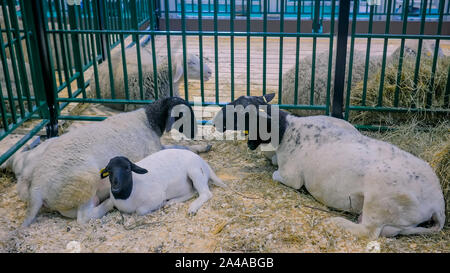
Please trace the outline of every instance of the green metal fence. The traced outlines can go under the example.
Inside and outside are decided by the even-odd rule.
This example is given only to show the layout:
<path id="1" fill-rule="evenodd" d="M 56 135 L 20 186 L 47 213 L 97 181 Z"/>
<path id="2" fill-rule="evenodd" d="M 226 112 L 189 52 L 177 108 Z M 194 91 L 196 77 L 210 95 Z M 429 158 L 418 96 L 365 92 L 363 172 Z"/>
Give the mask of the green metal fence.
<path id="1" fill-rule="evenodd" d="M 0 157 L 0 164 L 47 124 L 48 135 L 56 135 L 56 120 L 101 120 L 105 117 L 72 116 L 62 112 L 71 103 L 122 103 L 139 104 L 151 102 L 142 96 L 143 84 L 142 69 L 139 69 L 139 83 L 140 99 L 130 99 L 127 75 L 127 47 L 136 47 L 138 67 L 142 66 L 142 38 L 149 37 L 147 48 L 152 53 L 154 81 L 157 85 L 156 48 L 162 44 L 166 49 L 169 68 L 172 60 L 172 37 L 181 38 L 184 70 L 187 66 L 186 57 L 189 38 L 197 37 L 200 61 L 208 45 L 202 43 L 205 38 L 213 38 L 214 88 L 205 88 L 202 74 L 199 87 L 202 105 L 222 105 L 227 102 L 218 99 L 225 93 L 232 100 L 236 99 L 235 64 L 238 38 L 246 38 L 246 94 L 251 95 L 252 39 L 262 38 L 262 64 L 261 95 L 268 92 L 268 69 L 267 54 L 273 50 L 268 47 L 268 39 L 278 39 L 277 53 L 279 62 L 277 70 L 278 104 L 285 109 L 319 110 L 328 115 L 334 107 L 341 106 L 347 120 L 351 111 L 387 111 L 392 112 L 427 111 L 449 114 L 450 79 L 445 82 L 447 86 L 442 104 L 433 105 L 433 76 L 425 105 L 400 105 L 397 100 L 393 106 L 383 106 L 384 78 L 388 42 L 394 40 L 400 41 L 400 51 L 404 51 L 405 39 L 416 39 L 419 44 L 419 53 L 424 40 L 436 41 L 432 60 L 431 75 L 436 74 L 439 42 L 450 40 L 447 29 L 449 9 L 448 1 L 403 1 L 403 6 L 399 9 L 399 1 L 386 0 L 382 9 L 367 5 L 366 1 L 346 1 L 349 14 L 348 18 L 341 18 L 338 11 L 345 1 L 300 1 L 282 0 L 276 1 L 277 10 L 269 8 L 274 0 L 246 1 L 213 0 L 209 1 L 97 0 L 84 0 L 74 5 L 69 5 L 63 0 L 16 1 L 12 0 L 0 0 L 3 17 L 0 22 L 2 31 L 1 56 L 4 77 L 1 88 L 2 96 L 0 100 L 1 126 L 0 139 L 4 138 L 29 120 L 38 120 L 34 128 L 13 147 Z M 366 53 L 365 81 L 369 80 L 368 64 L 371 58 L 370 49 L 373 39 L 383 39 L 382 66 L 377 105 L 368 105 L 363 97 L 361 105 L 350 103 L 351 87 L 338 84 L 332 88 L 333 68 L 340 60 L 335 58 L 333 51 L 347 52 L 347 45 L 336 49 L 335 36 L 344 33 L 338 27 L 338 19 L 342 22 L 350 20 L 349 48 L 350 60 L 342 62 L 351 69 L 347 76 L 348 82 L 352 82 L 352 66 L 356 40 L 363 40 L 367 42 Z M 311 84 L 309 88 L 309 102 L 304 104 L 297 103 L 301 82 L 295 77 L 294 104 L 282 104 L 283 94 L 283 57 L 286 53 L 285 44 L 286 39 L 295 39 L 295 72 L 298 76 L 302 40 L 309 39 L 312 44 Z M 326 102 L 322 105 L 314 101 L 315 66 L 319 40 L 328 42 L 328 65 L 326 79 Z M 86 76 L 92 72 L 95 85 L 99 87 L 99 66 L 105 60 L 108 64 L 111 98 L 105 99 L 98 90 L 90 90 L 90 81 Z M 219 61 L 219 39 L 227 38 L 229 44 L 230 74 L 222 73 L 223 66 Z M 125 97 L 117 98 L 115 94 L 113 71 L 119 69 L 124 71 Z M 412 25 L 410 13 L 410 5 L 420 3 L 418 33 L 411 33 L 408 25 Z M 111 61 L 113 47 L 121 50 L 122 66 L 114 66 Z M 184 78 L 184 98 L 192 101 L 191 92 L 186 74 Z M 417 83 L 421 54 L 417 54 L 414 83 Z M 229 90 L 222 88 L 219 83 L 222 77 L 230 80 Z M 359 22 L 368 23 L 368 31 L 356 31 Z M 401 32 L 397 33 L 390 28 L 393 23 L 402 24 Z M 398 81 L 402 73 L 402 58 L 398 58 Z M 377 23 L 383 25 L 384 32 L 376 32 L 373 28 Z M 345 102 L 332 94 L 343 94 L 347 94 Z M 240 14 L 247 15 L 241 20 L 228 20 Z M 431 32 L 425 28 L 431 22 L 436 26 Z M 197 20 L 194 27 L 187 22 L 193 18 Z M 207 101 L 206 94 L 215 99 Z M 246 8 L 238 10 L 238 4 Z M 170 68 L 168 78 L 173 76 Z M 88 96 L 88 90 L 95 95 Z"/>
<path id="2" fill-rule="evenodd" d="M 2 157 L 2 161 L 11 155 L 48 122 L 48 113 L 45 95 L 42 91 L 42 81 L 37 69 L 36 51 L 32 44 L 30 26 L 34 23 L 26 16 L 18 16 L 16 1 L 10 0 L 6 1 L 1 1 L 1 25 L 2 39 L 0 47 L 0 53 L 2 64 L 2 71 L 1 76 L 2 80 L 0 90 L 1 95 L 0 100 L 1 123 L 0 136 L 1 141 L 12 132 L 32 118 L 38 118 L 42 120 L 34 129 L 6 152 Z M 24 7 L 24 1 L 20 0 L 19 5 Z"/>
<path id="3" fill-rule="evenodd" d="M 61 98 L 73 98 L 86 99 L 86 88 L 90 83 L 84 76 L 86 71 L 102 62 L 113 48 L 130 34 L 107 35 L 106 39 L 98 33 L 86 33 L 76 34 L 63 32 L 72 30 L 77 31 L 84 30 L 88 31 L 104 29 L 113 30 L 138 30 L 149 23 L 149 1 L 82 1 L 80 5 L 70 5 L 64 0 L 46 1 L 0 0 L 1 14 L 0 23 L 2 35 L 0 54 L 2 65 L 0 91 L 2 95 L 0 99 L 1 122 L 0 127 L 0 140 L 2 140 L 22 125 L 32 123 L 26 127 L 32 126 L 28 133 L 0 157 L 1 164 L 42 129 L 46 125 L 48 136 L 57 134 L 57 126 L 49 126 L 55 118 L 62 119 L 61 112 L 70 102 L 59 101 L 52 106 L 48 103 Z M 40 49 L 39 28 L 43 31 L 45 42 Z M 43 65 L 47 60 L 50 67 L 50 71 L 44 71 Z M 45 51 L 47 55 L 43 55 L 41 51 Z"/>

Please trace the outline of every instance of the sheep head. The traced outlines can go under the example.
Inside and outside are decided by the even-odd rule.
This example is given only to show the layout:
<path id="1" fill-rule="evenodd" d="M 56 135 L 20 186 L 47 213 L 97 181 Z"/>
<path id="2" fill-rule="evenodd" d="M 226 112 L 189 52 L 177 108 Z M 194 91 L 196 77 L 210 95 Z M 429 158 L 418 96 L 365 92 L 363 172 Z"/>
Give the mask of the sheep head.
<path id="1" fill-rule="evenodd" d="M 188 79 L 201 80 L 201 75 L 200 70 L 202 63 L 197 55 L 193 54 L 186 54 L 187 77 Z M 174 59 L 173 83 L 177 83 L 183 80 L 184 70 L 183 55 L 179 53 Z M 207 64 L 203 62 L 203 80 L 208 81 L 211 77 L 212 71 Z"/>
<path id="2" fill-rule="evenodd" d="M 122 156 L 118 156 L 113 158 L 109 161 L 108 165 L 100 171 L 100 177 L 103 179 L 108 177 L 111 184 L 111 192 L 116 199 L 127 199 L 130 195 L 132 190 L 133 182 L 132 176 L 132 172 L 139 174 L 144 174 L 148 172 L 146 169 L 142 168 L 131 162 L 128 158 Z"/>
<path id="3" fill-rule="evenodd" d="M 259 108 L 259 106 L 269 105 L 267 104 L 275 97 L 275 93 L 259 96 L 242 96 L 235 100 L 222 107 L 222 108 L 216 115 L 213 120 L 213 124 L 218 132 L 224 132 L 227 130 L 238 130 L 238 116 L 245 115 L 245 130 L 248 131 L 248 113 L 252 110 L 250 106 L 254 106 L 253 109 Z M 233 113 L 228 112 L 227 116 L 227 109 L 233 111 Z M 270 115 L 270 108 L 268 108 L 269 113 Z M 227 118 L 232 120 L 227 121 Z"/>
<path id="4" fill-rule="evenodd" d="M 196 135 L 197 131 L 197 125 L 195 116 L 192 108 L 187 101 L 178 97 L 170 97 L 166 98 L 160 99 L 146 107 L 146 112 L 147 118 L 151 126 L 160 137 L 164 131 L 168 132 L 172 129 L 175 129 L 184 134 L 187 138 L 193 139 Z"/>

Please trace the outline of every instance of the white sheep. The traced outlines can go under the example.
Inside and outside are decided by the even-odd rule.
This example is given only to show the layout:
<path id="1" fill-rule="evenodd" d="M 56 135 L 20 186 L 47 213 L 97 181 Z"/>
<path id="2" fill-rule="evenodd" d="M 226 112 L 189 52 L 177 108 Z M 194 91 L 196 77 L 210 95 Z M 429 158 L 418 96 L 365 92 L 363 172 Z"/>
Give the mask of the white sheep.
<path id="1" fill-rule="evenodd" d="M 99 172 L 108 162 L 110 158 L 120 155 L 126 156 L 132 160 L 137 161 L 161 149 L 160 137 L 165 130 L 170 130 L 173 123 L 179 119 L 171 116 L 172 110 L 175 106 L 183 105 L 183 117 L 191 116 L 191 127 L 190 133 L 185 126 L 180 132 L 192 139 L 197 129 L 192 109 L 187 102 L 180 98 L 165 98 L 148 105 L 145 109 L 141 109 L 131 112 L 118 114 L 98 123 L 86 125 L 75 129 L 57 138 L 46 141 L 32 150 L 16 154 L 6 165 L 11 166 L 18 176 L 18 188 L 21 193 L 20 195 L 29 201 L 27 213 L 23 226 L 28 226 L 35 218 L 39 210 L 43 205 L 68 217 L 77 218 L 78 222 L 83 223 L 89 219 L 92 212 L 87 204 L 95 204 L 109 196 L 109 183 L 102 182 L 99 177 Z"/>
<path id="2" fill-rule="evenodd" d="M 341 217 L 333 218 L 330 221 L 357 235 L 370 237 L 433 233 L 441 230 L 445 222 L 445 206 L 442 190 L 438 178 L 430 166 L 424 161 L 386 142 L 376 140 L 362 135 L 346 121 L 326 116 L 296 117 L 280 110 L 279 115 L 278 126 L 270 128 L 278 130 L 280 142 L 275 144 L 279 169 L 273 173 L 273 179 L 297 190 L 304 186 L 313 197 L 327 206 L 344 211 L 361 214 L 361 223 L 354 223 Z M 258 127 L 256 138 L 248 140 L 248 147 L 253 150 L 263 143 L 271 142 L 271 139 L 263 141 Z M 239 103 L 246 105 L 258 105 L 262 97 L 243 97 Z M 260 119 L 258 125 L 265 122 L 272 122 L 269 112 L 256 111 Z M 216 125 L 224 117 L 219 113 L 215 120 Z M 233 128 L 224 127 L 216 127 L 220 131 Z M 432 226 L 421 226 L 431 220 Z M 347 127 L 336 124 L 348 123 Z"/>
<path id="3" fill-rule="evenodd" d="M 18 193 L 19 198 L 23 201 L 29 200 L 29 182 L 31 181 L 35 165 L 39 162 L 46 150 L 49 144 L 58 138 L 51 138 L 34 148 L 32 152 L 26 146 L 21 152 L 17 152 L 6 161 L 0 168 L 8 168 L 12 170 L 16 176 L 17 182 L 16 186 Z"/>
<path id="4" fill-rule="evenodd" d="M 127 213 L 132 213 L 136 212 L 139 215 L 144 215 L 160 208 L 165 205 L 181 202 L 191 199 L 197 190 L 199 197 L 191 203 L 188 212 L 191 215 L 195 214 L 202 205 L 213 196 L 209 189 L 208 181 L 212 181 L 215 185 L 228 188 L 215 174 L 209 165 L 199 156 L 191 151 L 175 149 L 166 149 L 155 153 L 134 164 L 128 158 L 119 156 L 111 159 L 108 164 L 101 172 L 101 177 L 105 178 L 109 176 L 110 188 L 110 198 L 104 201 L 96 210 L 96 217 L 99 218 L 115 207 L 121 211 Z"/>
<path id="5" fill-rule="evenodd" d="M 7 98 L 9 97 L 8 91 L 8 87 L 6 77 L 8 77 L 10 81 L 10 84 L 12 96 L 17 97 L 18 95 L 17 91 L 18 87 L 20 87 L 22 98 L 24 102 L 25 107 L 27 107 L 28 99 L 25 88 L 26 88 L 25 82 L 28 81 L 28 88 L 31 102 L 35 103 L 34 99 L 31 99 L 34 95 L 34 88 L 32 82 L 30 66 L 26 61 L 24 64 L 25 74 L 23 78 L 20 71 L 21 68 L 17 60 L 16 63 L 16 71 L 19 78 L 16 79 L 14 75 L 14 71 L 11 59 L 7 58 L 6 61 L 6 65 L 8 72 L 7 74 L 5 68 L 3 64 L 0 64 L 0 83 L 3 96 Z M 5 99 L 5 104 L 9 109 L 9 103 L 8 99 Z M 18 107 L 18 102 L 15 103 L 16 107 Z"/>
<path id="6" fill-rule="evenodd" d="M 155 99 L 155 93 L 152 52 L 144 48 L 141 51 L 141 63 L 143 87 L 143 100 L 151 100 Z M 129 98 L 132 100 L 141 100 L 140 93 L 137 54 L 136 50 L 132 48 L 126 50 L 126 63 L 128 82 Z M 119 51 L 111 55 L 111 61 L 113 65 L 114 90 L 116 99 L 126 99 L 123 71 L 122 53 Z M 169 67 L 167 58 L 163 58 L 157 65 L 157 72 L 158 98 L 162 98 L 170 96 Z M 179 86 L 184 80 L 183 54 L 177 54 L 171 58 L 173 91 L 172 96 L 179 96 Z M 112 98 L 108 62 L 106 61 L 99 66 L 98 71 L 99 86 L 101 98 L 108 99 Z M 186 58 L 187 72 L 188 79 L 200 80 L 200 72 L 201 62 L 198 56 L 191 54 L 187 54 Z M 127 111 L 136 109 L 140 105 L 127 104 L 129 105 L 119 104 L 106 104 L 104 105 L 117 110 Z M 206 63 L 203 63 L 203 77 L 204 81 L 208 81 L 213 73 Z M 90 80 L 91 84 L 91 90 L 88 97 L 96 97 L 96 85 L 93 73 Z"/>

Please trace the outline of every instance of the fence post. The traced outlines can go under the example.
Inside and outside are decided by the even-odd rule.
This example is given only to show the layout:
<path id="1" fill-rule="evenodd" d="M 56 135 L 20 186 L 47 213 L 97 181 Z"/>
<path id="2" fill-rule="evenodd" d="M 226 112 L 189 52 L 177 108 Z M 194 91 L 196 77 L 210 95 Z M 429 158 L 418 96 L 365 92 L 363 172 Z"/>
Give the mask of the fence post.
<path id="1" fill-rule="evenodd" d="M 333 95 L 332 110 L 332 116 L 334 117 L 343 119 L 343 97 L 345 77 L 346 63 L 347 44 L 348 34 L 349 16 L 350 6 L 350 0 L 339 0 L 339 9 L 337 43 L 337 52 L 335 66 L 334 89 Z"/>
<path id="2" fill-rule="evenodd" d="M 86 95 L 85 84 L 83 67 L 84 65 L 83 60 L 81 54 L 81 49 L 82 43 L 80 46 L 80 40 L 84 38 L 79 36 L 82 34 L 74 33 L 71 34 L 72 41 L 72 45 L 75 69 L 79 74 L 77 78 L 77 86 L 79 90 L 80 88 L 84 99 Z M 68 5 L 68 13 L 70 29 L 73 30 L 80 30 L 77 18 L 81 17 L 79 13 L 80 8 L 78 3 L 73 5 Z M 68 79 L 67 82 L 68 84 L 72 84 Z"/>
<path id="3" fill-rule="evenodd" d="M 319 33 L 320 29 L 321 29 L 321 25 L 320 10 L 321 1 L 315 1 L 314 8 L 313 28 L 313 30 L 314 33 Z"/>
<path id="4" fill-rule="evenodd" d="M 48 138 L 54 137 L 58 135 L 58 113 L 56 105 L 56 89 L 53 71 L 51 64 L 51 59 L 48 41 L 45 31 L 46 26 L 43 3 L 42 1 L 30 1 L 32 9 L 34 14 L 33 18 L 34 26 L 34 30 L 38 53 L 40 61 L 40 68 L 42 75 L 43 85 L 45 92 L 45 96 L 48 108 L 48 112 L 49 122 L 46 126 L 46 132 Z"/>
<path id="5" fill-rule="evenodd" d="M 96 6 L 98 22 L 98 30 L 105 30 L 106 28 L 105 5 L 104 7 L 104 5 L 103 0 L 97 0 L 96 2 Z M 106 50 L 107 52 L 106 35 L 104 34 L 99 34 L 100 38 L 99 41 L 101 50 L 102 60 L 103 61 L 107 60 L 106 59 Z"/>

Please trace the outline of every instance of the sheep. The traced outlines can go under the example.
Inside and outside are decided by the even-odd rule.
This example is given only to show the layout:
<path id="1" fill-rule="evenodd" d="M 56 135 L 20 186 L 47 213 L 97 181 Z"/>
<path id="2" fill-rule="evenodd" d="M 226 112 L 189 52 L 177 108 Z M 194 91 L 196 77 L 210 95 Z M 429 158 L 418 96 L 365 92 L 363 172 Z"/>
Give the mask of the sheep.
<path id="1" fill-rule="evenodd" d="M 34 99 L 31 99 L 34 95 L 34 90 L 32 82 L 30 66 L 27 62 L 24 63 L 25 73 L 23 78 L 20 72 L 21 66 L 17 61 L 16 64 L 16 70 L 18 78 L 14 77 L 14 72 L 13 65 L 11 59 L 7 58 L 4 63 L 0 64 L 0 83 L 3 96 L 5 98 L 5 105 L 8 112 L 11 112 L 10 101 L 6 98 L 9 98 L 8 87 L 6 77 L 10 79 L 11 94 L 14 98 L 18 96 L 17 90 L 19 86 L 21 93 L 22 99 L 24 103 L 24 107 L 27 108 L 28 106 L 28 97 L 30 100 L 30 102 L 35 103 Z M 25 89 L 28 86 L 29 93 L 29 97 Z M 18 103 L 16 100 L 15 105 L 18 109 Z M 5 67 L 9 71 L 6 73 Z"/>
<path id="2" fill-rule="evenodd" d="M 22 151 L 15 154 L 4 163 L 1 167 L 3 169 L 7 168 L 13 170 L 17 180 L 16 188 L 18 193 L 19 198 L 23 201 L 29 200 L 29 182 L 32 178 L 34 168 L 36 164 L 45 152 L 49 144 L 58 138 L 50 138 L 32 149 L 34 151 L 30 152 L 32 147 L 25 147 Z"/>
<path id="3" fill-rule="evenodd" d="M 182 98 L 166 98 L 158 100 L 142 109 L 126 113 L 117 114 L 101 122 L 78 127 L 71 131 L 56 138 L 48 140 L 31 150 L 16 154 L 6 165 L 13 166 L 13 171 L 20 175 L 18 187 L 22 191 L 21 196 L 29 201 L 26 218 L 23 224 L 24 227 L 29 226 L 33 221 L 42 205 L 59 212 L 66 217 L 77 218 L 78 223 L 85 223 L 94 212 L 89 206 L 107 198 L 109 194 L 109 183 L 103 183 L 98 176 L 99 170 L 113 157 L 119 155 L 127 156 L 130 160 L 137 161 L 148 155 L 161 150 L 160 138 L 165 130 L 169 131 L 174 123 L 178 123 L 181 117 L 172 117 L 173 110 L 181 108 L 182 120 L 189 120 L 191 126 L 185 125 L 178 130 L 187 137 L 193 138 L 197 130 L 193 109 Z M 33 164 L 29 164 L 28 157 L 32 158 Z"/>
<path id="4" fill-rule="evenodd" d="M 160 208 L 165 205 L 181 202 L 191 199 L 197 190 L 199 196 L 190 206 L 188 211 L 189 215 L 195 215 L 199 208 L 213 196 L 209 189 L 208 182 L 210 180 L 216 185 L 225 188 L 227 187 L 215 174 L 209 165 L 199 156 L 191 151 L 175 149 L 166 149 L 155 153 L 134 164 L 128 158 L 121 156 L 115 157 L 111 159 L 106 167 L 101 171 L 100 175 L 102 179 L 108 177 L 111 185 L 110 190 L 110 198 L 106 200 L 99 206 L 97 216 L 99 218 L 115 207 L 121 211 L 127 213 L 132 213 L 136 212 L 139 215 L 144 215 Z"/>
<path id="5" fill-rule="evenodd" d="M 141 51 L 141 63 L 143 87 L 143 100 L 151 100 L 155 98 L 155 93 L 152 52 L 148 51 L 144 47 Z M 137 53 L 135 49 L 128 49 L 126 52 L 127 71 L 129 94 L 130 100 L 140 100 L 139 76 L 138 72 Z M 114 66 L 113 71 L 115 99 L 126 99 L 123 72 L 122 53 L 119 51 L 111 56 L 111 61 Z M 168 65 L 168 61 L 166 57 L 157 65 L 158 93 L 158 98 L 162 98 L 170 96 L 170 87 Z M 179 85 L 184 81 L 183 58 L 182 53 L 174 56 L 171 63 L 172 67 L 173 96 L 179 96 Z M 102 98 L 108 99 L 112 98 L 111 92 L 108 62 L 103 62 L 98 69 L 98 74 L 100 94 Z M 187 66 L 187 77 L 190 79 L 200 80 L 200 68 L 201 62 L 198 56 L 191 54 L 187 54 L 186 64 Z M 105 106 L 122 111 L 133 110 L 140 105 L 124 104 L 105 104 Z M 205 64 L 203 64 L 203 77 L 204 81 L 208 81 L 212 74 L 211 69 Z M 91 90 L 89 94 L 91 98 L 96 97 L 96 86 L 94 74 L 91 75 Z"/>
<path id="6" fill-rule="evenodd" d="M 391 144 L 364 136 L 345 121 L 327 116 L 296 117 L 283 111 L 278 111 L 278 120 L 272 120 L 276 115 L 271 106 L 268 111 L 254 111 L 259 121 L 254 135 L 250 134 L 248 142 L 249 149 L 254 150 L 262 143 L 271 142 L 271 138 L 264 140 L 258 127 L 266 122 L 271 137 L 275 131 L 279 134 L 279 141 L 274 144 L 279 167 L 273 174 L 273 179 L 295 189 L 305 186 L 309 193 L 320 202 L 334 209 L 360 214 L 361 222 L 355 223 L 340 217 L 327 220 L 358 236 L 374 238 L 381 236 L 389 236 L 416 234 L 426 234 L 440 231 L 445 223 L 445 206 L 442 190 L 438 178 L 428 163 Z M 214 120 L 217 130 L 222 131 L 238 127 L 222 126 L 230 115 L 220 110 Z M 253 105 L 257 107 L 264 103 L 261 97 L 242 97 L 232 105 Z M 246 131 L 251 124 L 247 114 L 245 118 Z M 420 226 L 430 221 L 432 226 Z M 242 111 L 235 114 L 242 115 Z"/>
<path id="7" fill-rule="evenodd" d="M 315 60 L 314 105 L 326 105 L 327 99 L 328 71 L 329 51 L 317 53 Z M 310 101 L 312 74 L 312 55 L 299 60 L 298 73 L 298 98 L 297 103 L 309 105 Z M 282 87 L 282 104 L 294 104 L 296 67 L 294 66 L 283 74 Z M 352 69 L 352 77 L 351 86 L 352 88 L 364 80 L 366 60 L 366 52 L 355 50 L 353 54 Z M 382 55 L 370 56 L 368 67 L 368 77 L 378 74 L 382 64 Z M 404 58 L 416 58 L 418 50 L 418 43 L 414 40 L 406 40 L 403 54 Z M 434 53 L 434 42 L 425 40 L 424 39 L 422 49 L 422 55 L 426 57 L 432 57 Z M 318 115 L 323 114 L 323 111 L 317 110 L 304 110 L 294 109 L 289 111 L 296 115 Z M 400 46 L 391 55 L 386 57 L 386 64 L 394 63 L 398 63 L 400 54 Z M 344 102 L 346 95 L 350 54 L 348 51 L 344 87 Z M 334 82 L 335 65 L 332 66 L 330 85 L 330 98 L 332 98 Z M 438 54 L 439 57 L 443 57 L 443 51 L 439 47 Z"/>
<path id="8" fill-rule="evenodd" d="M 267 103 L 273 100 L 276 94 L 272 93 L 273 94 L 267 94 L 260 97 L 242 96 L 234 101 L 229 103 L 228 105 L 235 107 L 239 105 L 246 107 L 250 105 L 249 102 L 256 106 L 267 105 Z M 264 144 L 262 144 L 261 150 L 265 157 L 269 159 L 274 166 L 278 165 L 276 154 L 272 147 L 268 146 L 263 148 Z M 213 120 L 213 124 L 218 124 L 219 120 L 221 123 L 223 120 L 224 129 L 225 131 L 226 120 L 223 118 L 226 117 L 226 107 L 223 107 L 217 114 Z M 334 120 L 336 126 L 341 127 L 344 129 L 351 130 L 355 132 L 358 132 L 352 125 L 347 122 L 343 122 L 339 119 Z M 234 115 L 234 124 L 237 125 L 237 112 Z"/>

